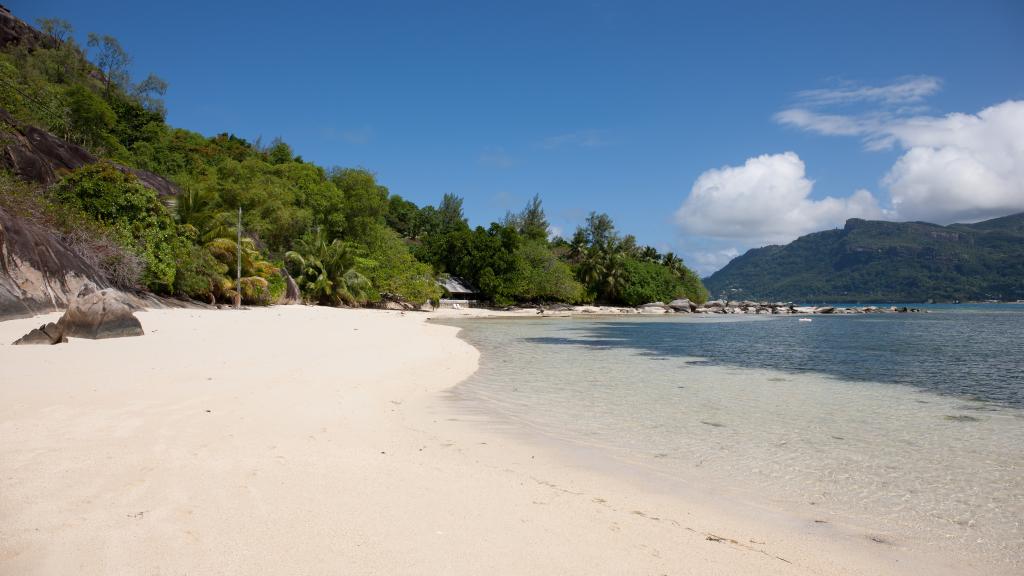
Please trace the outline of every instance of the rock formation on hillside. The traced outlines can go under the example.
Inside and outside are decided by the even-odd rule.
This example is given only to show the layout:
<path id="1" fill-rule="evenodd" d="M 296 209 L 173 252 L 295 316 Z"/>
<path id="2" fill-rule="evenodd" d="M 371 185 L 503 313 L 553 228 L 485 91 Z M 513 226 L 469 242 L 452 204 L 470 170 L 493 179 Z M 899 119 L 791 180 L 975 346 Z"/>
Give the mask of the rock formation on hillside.
<path id="1" fill-rule="evenodd" d="M 7 111 L 0 107 L 0 145 L 0 165 L 25 180 L 47 186 L 55 184 L 64 174 L 99 160 L 84 148 L 36 127 L 23 124 L 12 117 Z M 117 168 L 123 172 L 136 176 L 142 184 L 154 190 L 162 197 L 175 196 L 181 191 L 178 187 L 166 179 L 150 172 L 112 163 Z"/>
<path id="2" fill-rule="evenodd" d="M 76 254 L 51 231 L 30 222 L 12 216 L 0 207 L 0 320 L 52 312 L 65 308 L 84 286 L 107 288 L 101 272 Z"/>

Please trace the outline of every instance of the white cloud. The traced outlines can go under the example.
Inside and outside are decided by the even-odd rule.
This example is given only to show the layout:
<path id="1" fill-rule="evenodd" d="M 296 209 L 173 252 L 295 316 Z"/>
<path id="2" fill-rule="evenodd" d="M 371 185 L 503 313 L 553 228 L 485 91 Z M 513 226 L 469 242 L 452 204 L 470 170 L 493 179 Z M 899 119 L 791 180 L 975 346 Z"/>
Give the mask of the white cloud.
<path id="1" fill-rule="evenodd" d="M 819 200 L 809 198 L 815 183 L 806 177 L 804 162 L 793 151 L 780 154 L 766 155 L 750 158 L 741 166 L 727 166 L 706 171 L 697 178 L 688 196 L 675 215 L 682 232 L 719 238 L 743 239 L 750 243 L 784 243 L 806 233 L 840 226 L 850 217 L 879 219 L 885 216 L 873 195 L 864 189 L 844 198 L 827 197 Z"/>
<path id="2" fill-rule="evenodd" d="M 735 246 L 723 249 L 706 251 L 700 251 L 692 253 L 686 263 L 694 269 L 703 276 L 707 276 L 723 267 L 736 257 L 740 255 L 740 251 Z"/>
<path id="3" fill-rule="evenodd" d="M 921 102 L 927 97 L 939 91 L 941 87 L 941 79 L 930 76 L 917 76 L 904 78 L 894 83 L 880 86 L 866 86 L 847 82 L 842 86 L 833 88 L 806 90 L 797 93 L 797 99 L 806 105 L 813 106 L 845 104 L 861 102 L 871 102 L 891 105 Z"/>
<path id="4" fill-rule="evenodd" d="M 977 114 L 951 114 L 944 117 L 917 117 L 891 124 L 884 129 L 906 151 L 884 177 L 883 182 L 889 188 L 893 207 L 900 217 L 946 223 L 954 221 L 975 221 L 1024 211 L 1024 101 L 1007 101 L 983 110 Z"/>
<path id="5" fill-rule="evenodd" d="M 788 125 L 805 130 L 827 135 L 834 135 L 857 136 L 870 133 L 878 128 L 878 122 L 867 118 L 851 116 L 818 113 L 813 111 L 801 108 L 794 108 L 781 111 L 775 115 L 776 121 L 782 124 Z"/>
<path id="6" fill-rule="evenodd" d="M 862 137 L 868 150 L 898 149 L 903 153 L 881 180 L 888 189 L 894 218 L 902 220 L 923 220 L 943 224 L 959 221 L 969 222 L 1024 211 L 1024 101 L 1008 100 L 974 114 L 955 113 L 944 116 L 922 115 L 899 105 L 917 102 L 939 89 L 941 83 L 935 78 L 922 77 L 883 87 L 857 87 L 835 90 L 812 90 L 799 93 L 798 98 L 809 107 L 844 104 L 856 101 L 877 102 L 881 108 L 855 114 L 837 114 L 805 108 L 792 108 L 776 113 L 775 120 L 782 124 L 825 135 Z"/>

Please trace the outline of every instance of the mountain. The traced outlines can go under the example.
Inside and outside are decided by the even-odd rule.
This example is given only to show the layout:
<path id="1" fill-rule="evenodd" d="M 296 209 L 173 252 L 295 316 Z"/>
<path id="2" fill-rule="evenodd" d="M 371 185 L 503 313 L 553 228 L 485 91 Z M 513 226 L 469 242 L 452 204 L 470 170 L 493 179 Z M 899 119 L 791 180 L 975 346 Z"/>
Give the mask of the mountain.
<path id="1" fill-rule="evenodd" d="M 784 246 L 775 245 L 749 250 L 703 281 L 713 296 L 734 299 L 851 302 L 908 302 L 974 300 L 1024 300 L 1024 212 L 973 224 L 955 224 L 944 226 L 922 222 L 903 223 L 849 219 L 843 228 L 806 235 Z"/>

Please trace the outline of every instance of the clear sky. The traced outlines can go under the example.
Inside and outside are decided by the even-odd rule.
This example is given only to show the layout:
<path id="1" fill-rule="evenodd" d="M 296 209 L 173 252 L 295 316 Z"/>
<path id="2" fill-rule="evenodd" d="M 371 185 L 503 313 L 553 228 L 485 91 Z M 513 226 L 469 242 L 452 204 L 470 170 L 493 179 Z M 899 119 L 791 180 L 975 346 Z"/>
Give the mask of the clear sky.
<path id="1" fill-rule="evenodd" d="M 81 42 L 89 31 L 116 36 L 133 57 L 132 71 L 138 80 L 153 71 L 171 84 L 166 97 L 169 123 L 210 135 L 227 131 L 248 139 L 281 137 L 306 159 L 325 166 L 359 166 L 372 170 L 390 190 L 420 204 L 435 204 L 448 191 L 463 196 L 470 223 L 486 225 L 540 193 L 551 223 L 568 236 L 590 210 L 608 212 L 621 230 L 663 251 L 674 250 L 702 273 L 709 273 L 749 247 L 790 240 L 803 233 L 840 226 L 848 216 L 964 222 L 1024 210 L 1024 1 L 697 1 L 691 2 L 423 1 L 307 2 L 6 0 L 13 13 L 30 23 L 41 16 L 68 19 Z"/>

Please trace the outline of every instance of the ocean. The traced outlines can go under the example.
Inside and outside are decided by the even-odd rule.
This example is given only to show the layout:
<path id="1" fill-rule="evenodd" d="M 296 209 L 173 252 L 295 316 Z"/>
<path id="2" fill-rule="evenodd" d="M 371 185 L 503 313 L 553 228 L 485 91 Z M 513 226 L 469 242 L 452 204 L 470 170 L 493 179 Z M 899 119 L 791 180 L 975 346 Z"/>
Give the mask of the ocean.
<path id="1" fill-rule="evenodd" d="M 482 413 L 511 429 L 597 452 L 638 474 L 655 475 L 688 485 L 710 486 L 732 501 L 841 524 L 900 546 L 925 550 L 940 546 L 962 557 L 1005 567 L 1024 568 L 1024 311 L 1023 305 L 933 306 L 925 313 L 813 317 L 812 323 L 785 316 L 695 316 L 520 319 L 479 319 L 445 322 L 462 327 L 461 337 L 481 350 L 480 370 L 449 394 L 459 409 Z"/>

